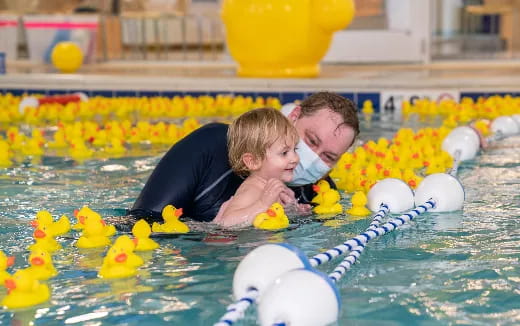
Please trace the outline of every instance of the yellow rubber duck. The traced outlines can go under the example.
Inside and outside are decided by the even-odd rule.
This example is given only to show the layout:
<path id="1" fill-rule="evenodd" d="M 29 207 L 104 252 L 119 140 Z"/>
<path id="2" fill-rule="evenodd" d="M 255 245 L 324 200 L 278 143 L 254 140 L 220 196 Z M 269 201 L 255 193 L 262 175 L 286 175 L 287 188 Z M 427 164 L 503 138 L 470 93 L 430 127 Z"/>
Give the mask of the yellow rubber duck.
<path id="1" fill-rule="evenodd" d="M 178 220 L 182 213 L 182 208 L 177 209 L 172 205 L 168 205 L 163 208 L 162 212 L 162 216 L 165 223 L 164 224 L 160 224 L 155 221 L 152 225 L 152 232 L 177 233 L 186 233 L 190 231 L 189 227 L 184 223 Z"/>
<path id="2" fill-rule="evenodd" d="M 42 225 L 37 228 L 34 232 L 33 235 L 35 239 L 35 243 L 29 246 L 29 250 L 33 250 L 40 249 L 48 252 L 52 254 L 54 252 L 62 248 L 62 247 L 52 236 L 51 232 L 48 231 L 46 226 Z"/>
<path id="3" fill-rule="evenodd" d="M 331 189 L 322 194 L 322 201 L 318 206 L 314 207 L 313 211 L 318 214 L 338 214 L 342 212 L 343 208 L 339 202 L 341 198 L 339 192 Z"/>
<path id="4" fill-rule="evenodd" d="M 151 228 L 149 224 L 143 219 L 136 222 L 132 229 L 133 234 L 137 243 L 135 250 L 138 251 L 148 251 L 156 249 L 159 247 L 159 244 L 153 240 L 149 238 L 151 232 Z"/>
<path id="5" fill-rule="evenodd" d="M 26 270 L 30 272 L 33 277 L 38 280 L 47 280 L 57 275 L 58 274 L 52 262 L 52 258 L 50 254 L 46 251 L 39 248 L 35 248 L 37 249 L 32 250 L 28 258 L 30 266 Z"/>
<path id="6" fill-rule="evenodd" d="M 46 284 L 42 284 L 32 275 L 30 271 L 23 269 L 24 270 L 19 270 L 10 278 L 5 281 L 5 285 L 8 289 L 8 293 L 2 301 L 2 305 L 9 309 L 22 308 L 36 305 L 47 301 L 50 297 L 50 289 Z"/>
<path id="7" fill-rule="evenodd" d="M 124 278 L 134 276 L 137 274 L 136 266 L 129 261 L 129 256 L 127 250 L 123 244 L 123 246 L 119 245 L 118 246 L 114 245 L 108 251 L 105 257 L 101 268 L 98 274 L 99 277 L 112 279 L 115 278 Z"/>
<path id="8" fill-rule="evenodd" d="M 13 265 L 15 260 L 14 256 L 6 256 L 4 252 L 0 250 L 0 283 L 2 283 L 3 284 L 5 280 L 11 277 L 11 275 L 5 270 L 9 267 Z"/>
<path id="9" fill-rule="evenodd" d="M 74 214 L 76 217 L 78 222 L 73 227 L 73 229 L 80 230 L 84 228 L 86 218 L 90 218 L 94 220 L 99 220 L 102 225 L 103 223 L 103 231 L 104 235 L 108 237 L 113 235 L 117 232 L 114 225 L 107 225 L 105 221 L 102 218 L 100 214 L 85 205 L 79 211 L 75 211 Z"/>
<path id="10" fill-rule="evenodd" d="M 415 174 L 414 170 L 410 168 L 406 168 L 403 172 L 403 181 L 404 181 L 413 189 L 414 189 L 419 185 L 423 178 Z"/>
<path id="11" fill-rule="evenodd" d="M 355 192 L 351 199 L 352 205 L 352 207 L 346 211 L 346 213 L 355 216 L 366 216 L 371 214 L 370 210 L 365 207 L 367 203 L 367 198 L 364 192 L 358 191 L 359 192 Z"/>
<path id="12" fill-rule="evenodd" d="M 36 228 L 41 225 L 46 226 L 48 230 L 54 238 L 54 236 L 62 235 L 70 231 L 71 226 L 70 225 L 70 221 L 66 215 L 62 215 L 58 221 L 54 222 L 52 216 L 49 211 L 44 210 L 40 210 L 36 215 L 35 220 L 31 221 L 31 225 Z"/>
<path id="13" fill-rule="evenodd" d="M 128 263 L 132 266 L 136 267 L 140 266 L 144 264 L 144 260 L 138 255 L 134 253 L 135 247 L 136 247 L 136 243 L 135 239 L 131 239 L 128 235 L 122 235 L 117 238 L 112 247 L 123 250 L 128 256 Z"/>
<path id="14" fill-rule="evenodd" d="M 108 246 L 111 242 L 109 238 L 105 233 L 105 225 L 103 221 L 99 219 L 94 216 L 88 216 L 83 218 L 84 222 L 83 234 L 78 240 L 75 245 L 79 248 L 95 248 Z"/>
<path id="15" fill-rule="evenodd" d="M 277 202 L 273 204 L 266 212 L 258 214 L 255 218 L 253 222 L 253 226 L 260 229 L 273 230 L 285 228 L 289 226 L 289 220 L 284 211 L 283 206 Z"/>
<path id="16" fill-rule="evenodd" d="M 317 195 L 313 197 L 311 201 L 312 203 L 321 204 L 322 200 L 322 194 L 330 190 L 331 190 L 329 183 L 325 180 L 319 180 L 316 184 L 312 186 L 313 191 L 317 193 Z"/>

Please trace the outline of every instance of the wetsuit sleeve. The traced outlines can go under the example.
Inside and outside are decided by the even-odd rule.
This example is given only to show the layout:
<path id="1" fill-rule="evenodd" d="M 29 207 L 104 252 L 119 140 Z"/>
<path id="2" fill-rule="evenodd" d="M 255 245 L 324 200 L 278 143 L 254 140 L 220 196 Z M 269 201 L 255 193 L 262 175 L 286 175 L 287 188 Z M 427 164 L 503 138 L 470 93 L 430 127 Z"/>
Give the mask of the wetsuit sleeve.
<path id="1" fill-rule="evenodd" d="M 307 185 L 295 187 L 291 187 L 295 194 L 295 196 L 299 203 L 306 204 L 312 204 L 311 201 L 317 193 L 312 188 L 313 184 L 309 184 Z M 325 180 L 329 183 L 331 188 L 333 189 L 337 189 L 337 187 L 335 183 L 330 177 L 331 176 L 328 176 L 323 179 Z"/>
<path id="2" fill-rule="evenodd" d="M 196 193 L 201 181 L 200 179 L 204 177 L 204 170 L 208 163 L 209 157 L 212 153 L 205 150 L 214 137 L 213 132 L 214 129 L 209 124 L 195 131 L 171 147 L 155 168 L 128 214 L 133 216 L 146 218 L 149 220 L 161 219 L 161 212 L 164 206 L 171 204 L 178 208 L 182 208 L 185 212 L 191 212 L 194 204 Z"/>

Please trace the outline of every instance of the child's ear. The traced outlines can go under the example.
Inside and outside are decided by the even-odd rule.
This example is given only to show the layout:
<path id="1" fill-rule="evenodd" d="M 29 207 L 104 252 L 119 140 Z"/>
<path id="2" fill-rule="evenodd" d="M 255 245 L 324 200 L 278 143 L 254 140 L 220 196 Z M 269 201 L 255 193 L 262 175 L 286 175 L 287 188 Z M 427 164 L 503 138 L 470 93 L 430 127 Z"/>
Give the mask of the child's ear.
<path id="1" fill-rule="evenodd" d="M 294 123 L 300 116 L 301 114 L 301 107 L 299 106 L 295 106 L 292 111 L 288 114 L 288 119 Z"/>
<path id="2" fill-rule="evenodd" d="M 256 159 L 256 157 L 251 153 L 244 153 L 242 156 L 242 160 L 246 167 L 249 171 L 254 171 L 259 169 L 260 167 L 260 161 Z"/>

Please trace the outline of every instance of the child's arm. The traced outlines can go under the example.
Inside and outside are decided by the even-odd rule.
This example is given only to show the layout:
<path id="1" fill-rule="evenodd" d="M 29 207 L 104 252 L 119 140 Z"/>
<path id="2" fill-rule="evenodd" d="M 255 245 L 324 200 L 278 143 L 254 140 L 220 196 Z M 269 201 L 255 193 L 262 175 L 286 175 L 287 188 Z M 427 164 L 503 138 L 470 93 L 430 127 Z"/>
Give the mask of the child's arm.
<path id="1" fill-rule="evenodd" d="M 259 214 L 265 211 L 275 202 L 279 201 L 280 193 L 284 191 L 286 187 L 280 180 L 274 179 L 269 179 L 263 188 L 257 185 L 244 182 L 238 190 L 234 197 L 230 200 L 226 208 L 225 208 L 219 221 L 214 221 L 219 224 L 226 227 L 243 224 L 251 225 L 255 217 Z"/>

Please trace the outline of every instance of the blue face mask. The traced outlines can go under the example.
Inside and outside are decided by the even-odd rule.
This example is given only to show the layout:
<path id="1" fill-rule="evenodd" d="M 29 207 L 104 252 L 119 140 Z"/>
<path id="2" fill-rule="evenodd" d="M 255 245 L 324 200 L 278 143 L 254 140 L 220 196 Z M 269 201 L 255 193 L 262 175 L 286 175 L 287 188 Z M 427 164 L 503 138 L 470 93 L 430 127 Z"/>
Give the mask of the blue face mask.
<path id="1" fill-rule="evenodd" d="M 324 176 L 329 172 L 331 168 L 323 162 L 319 156 L 302 140 L 300 139 L 297 145 L 296 151 L 299 156 L 300 160 L 294 171 L 293 180 L 287 184 L 293 186 L 299 186 L 303 185 L 312 184 L 316 182 Z"/>

